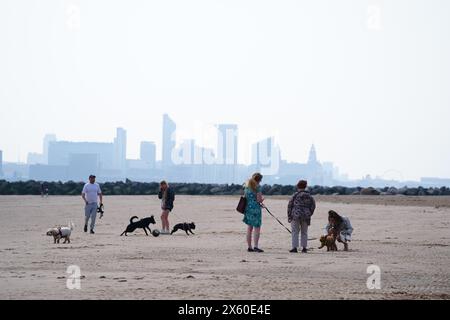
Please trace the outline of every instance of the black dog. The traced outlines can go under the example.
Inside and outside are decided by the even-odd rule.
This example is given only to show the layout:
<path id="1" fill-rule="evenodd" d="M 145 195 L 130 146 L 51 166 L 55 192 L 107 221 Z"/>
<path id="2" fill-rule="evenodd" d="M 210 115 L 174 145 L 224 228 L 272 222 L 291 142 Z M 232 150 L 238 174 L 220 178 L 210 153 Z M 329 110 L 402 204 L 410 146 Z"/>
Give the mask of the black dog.
<path id="1" fill-rule="evenodd" d="M 156 224 L 156 222 L 153 216 L 146 218 L 140 220 L 136 222 L 133 221 L 136 219 L 140 219 L 136 216 L 133 216 L 130 220 L 130 224 L 128 225 L 126 229 L 120 236 L 124 236 L 123 235 L 127 236 L 127 233 L 131 233 L 135 231 L 136 229 L 140 228 L 144 229 L 145 232 L 148 237 L 147 228 L 150 232 L 152 232 L 150 228 L 149 229 L 150 224 Z"/>
<path id="2" fill-rule="evenodd" d="M 187 235 L 189 235 L 188 231 L 189 232 L 194 235 L 195 234 L 191 231 L 194 230 L 195 230 L 196 226 L 195 226 L 194 222 L 190 223 L 182 223 L 175 225 L 171 233 L 171 235 L 179 230 L 181 230 L 185 231 Z"/>

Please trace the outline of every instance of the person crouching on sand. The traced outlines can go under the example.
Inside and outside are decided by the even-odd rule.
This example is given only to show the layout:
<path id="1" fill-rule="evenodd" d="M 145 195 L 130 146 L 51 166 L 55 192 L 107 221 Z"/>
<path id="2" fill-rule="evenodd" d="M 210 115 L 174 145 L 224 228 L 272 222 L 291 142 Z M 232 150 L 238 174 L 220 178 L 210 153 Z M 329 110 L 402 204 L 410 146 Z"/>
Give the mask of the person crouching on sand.
<path id="1" fill-rule="evenodd" d="M 328 216 L 328 223 L 324 229 L 323 235 L 328 235 L 332 227 L 336 228 L 337 232 L 337 241 L 344 244 L 344 251 L 348 251 L 348 242 L 351 242 L 351 237 L 353 232 L 353 228 L 349 218 L 344 216 L 339 215 L 336 211 L 330 210 Z"/>
<path id="2" fill-rule="evenodd" d="M 299 245 L 299 232 L 301 232 L 301 239 L 302 253 L 307 253 L 308 228 L 311 222 L 311 218 L 314 213 L 316 206 L 315 200 L 306 189 L 308 181 L 302 180 L 297 185 L 298 190 L 293 196 L 289 202 L 288 207 L 288 222 L 291 223 L 292 231 L 292 248 L 291 253 L 297 253 Z"/>
<path id="3" fill-rule="evenodd" d="M 247 200 L 246 208 L 245 209 L 243 222 L 247 225 L 247 236 L 248 252 L 256 252 L 260 253 L 264 251 L 258 247 L 259 243 L 261 224 L 262 226 L 262 213 L 261 204 L 263 203 L 264 199 L 262 195 L 260 183 L 261 183 L 263 176 L 259 173 L 255 173 L 247 182 L 245 186 L 244 193 Z M 254 230 L 254 247 L 252 247 L 252 234 Z"/>
<path id="4" fill-rule="evenodd" d="M 160 190 L 157 198 L 161 199 L 161 206 L 162 212 L 161 216 L 162 228 L 161 234 L 170 234 L 170 227 L 168 217 L 169 217 L 169 213 L 173 210 L 174 206 L 175 194 L 172 188 L 171 189 L 166 181 L 161 181 L 160 186 Z"/>

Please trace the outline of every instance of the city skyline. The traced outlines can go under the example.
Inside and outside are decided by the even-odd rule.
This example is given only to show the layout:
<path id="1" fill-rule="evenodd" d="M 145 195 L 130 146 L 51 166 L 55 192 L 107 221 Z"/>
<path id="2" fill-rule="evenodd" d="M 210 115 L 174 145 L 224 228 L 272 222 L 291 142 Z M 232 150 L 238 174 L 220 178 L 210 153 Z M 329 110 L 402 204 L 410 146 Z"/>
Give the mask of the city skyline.
<path id="1" fill-rule="evenodd" d="M 154 141 L 141 141 L 140 157 L 136 159 L 127 158 L 127 130 L 123 128 L 116 128 L 116 135 L 111 142 L 86 141 L 81 142 L 58 140 L 56 134 L 46 134 L 43 139 L 42 153 L 29 153 L 27 165 L 15 164 L 19 170 L 9 174 L 9 179 L 16 180 L 30 179 L 44 181 L 80 181 L 89 173 L 97 174 L 100 181 L 117 181 L 129 178 L 139 181 L 156 181 L 166 179 L 176 182 L 227 183 L 238 183 L 244 180 L 253 172 L 258 171 L 264 174 L 268 183 L 292 184 L 300 177 L 307 179 L 314 185 L 345 185 L 349 186 L 362 185 L 384 185 L 399 186 L 406 182 L 415 185 L 422 183 L 428 186 L 446 185 L 450 184 L 450 179 L 442 179 L 434 177 L 421 177 L 420 181 L 388 179 L 378 176 L 367 175 L 359 179 L 352 179 L 344 173 L 331 161 L 321 161 L 317 154 L 316 147 L 313 143 L 309 150 L 306 162 L 289 162 L 282 158 L 280 148 L 273 135 L 246 146 L 251 149 L 251 162 L 248 164 L 238 163 L 239 127 L 234 124 L 214 124 L 217 136 L 215 148 L 207 148 L 191 137 L 187 139 L 177 139 L 177 124 L 168 114 L 164 114 L 161 127 L 163 140 L 159 144 Z M 158 160 L 156 155 L 159 148 L 164 158 Z M 0 149 L 0 159 L 4 156 Z M 4 165 L 0 162 L 0 172 Z M 0 176 L 4 176 L 1 171 Z"/>
<path id="2" fill-rule="evenodd" d="M 203 0 L 162 2 L 150 1 L 127 3 L 117 1 L 97 0 L 92 3 L 74 0 L 36 2 L 26 0 L 0 2 L 0 20 L 5 27 L 0 29 L 0 145 L 5 162 L 25 161 L 27 152 L 42 153 L 42 136 L 53 132 L 63 141 L 108 141 L 115 128 L 127 128 L 127 158 L 139 159 L 140 140 L 161 141 L 160 116 L 169 113 L 177 124 L 177 134 L 180 139 L 199 138 L 190 132 L 202 127 L 230 123 L 239 126 L 239 163 L 250 163 L 251 151 L 246 146 L 270 136 L 276 137 L 285 160 L 306 163 L 311 143 L 318 146 L 321 161 L 331 161 L 354 179 L 367 175 L 416 181 L 425 176 L 446 178 L 450 176 L 450 131 L 447 123 L 450 116 L 450 19 L 450 2 L 440 0 L 378 1 L 287 1 L 274 6 L 270 2 Z M 75 17 L 66 10 L 75 6 L 79 15 Z M 216 141 L 207 141 L 206 149 L 216 145 Z M 158 147 L 157 158 L 162 156 Z"/>
<path id="3" fill-rule="evenodd" d="M 243 164 L 238 162 L 239 128 L 236 124 L 215 124 L 216 148 L 207 148 L 192 138 L 177 141 L 177 124 L 165 113 L 162 118 L 162 141 L 160 145 L 154 142 L 141 142 L 140 159 L 127 159 L 127 131 L 123 128 L 116 128 L 116 135 L 112 142 L 79 142 L 58 140 L 56 134 L 45 134 L 42 153 L 29 153 L 26 167 L 9 175 L 10 179 L 28 179 L 44 181 L 80 181 L 88 174 L 96 174 L 101 181 L 116 181 L 131 178 L 141 181 L 154 181 L 166 179 L 177 182 L 230 183 L 238 183 L 244 180 L 255 171 L 263 173 L 268 181 L 290 183 L 301 175 L 316 184 L 332 184 L 345 176 L 338 176 L 339 169 L 330 162 L 322 164 L 317 160 L 314 144 L 310 150 L 308 163 L 289 163 L 282 160 L 280 150 L 273 137 L 269 137 L 246 147 L 251 148 L 252 160 L 250 164 Z M 159 146 L 163 158 L 157 162 L 156 153 Z"/>
<path id="4" fill-rule="evenodd" d="M 47 133 L 43 139 L 42 149 L 43 153 L 33 152 L 29 152 L 27 156 L 27 161 L 21 162 L 4 160 L 4 152 L 2 152 L 3 162 L 31 165 L 36 164 L 46 164 L 47 162 L 49 143 L 54 141 L 65 142 L 71 144 L 93 144 L 97 143 L 100 146 L 110 144 L 114 147 L 114 167 L 120 167 L 123 173 L 126 167 L 130 165 L 135 167 L 148 168 L 142 163 L 145 162 L 155 169 L 158 162 L 167 167 L 163 159 L 164 154 L 168 152 L 163 150 L 168 145 L 173 149 L 180 152 L 189 145 L 192 144 L 192 164 L 196 161 L 194 158 L 199 151 L 203 157 L 203 152 L 207 151 L 211 154 L 213 158 L 223 158 L 225 163 L 228 156 L 224 150 L 221 151 L 224 147 L 219 139 L 215 149 L 196 144 L 199 142 L 191 137 L 177 137 L 177 125 L 169 115 L 164 113 L 162 125 L 162 140 L 159 144 L 154 138 L 152 141 L 140 141 L 139 157 L 129 157 L 127 150 L 128 143 L 127 138 L 127 131 L 123 128 L 116 128 L 116 136 L 112 142 L 84 141 L 79 141 L 57 140 L 57 135 L 53 133 Z M 262 145 L 269 144 L 268 148 L 273 147 L 278 154 L 279 159 L 289 163 L 301 163 L 301 160 L 294 161 L 286 159 L 282 159 L 279 145 L 276 145 L 274 137 L 268 137 L 245 146 L 251 155 L 249 162 L 242 162 L 238 161 L 239 152 L 237 148 L 239 135 L 238 134 L 239 130 L 237 124 L 216 124 L 212 126 L 219 132 L 226 135 L 225 130 L 230 129 L 233 133 L 234 144 L 231 148 L 232 159 L 229 164 L 250 166 L 255 164 L 262 165 L 261 161 L 257 156 L 255 159 L 255 151 Z M 360 177 L 352 177 L 348 173 L 341 175 L 342 180 L 376 179 L 381 179 L 389 181 L 420 181 L 412 179 L 405 179 L 401 172 L 396 170 L 391 170 L 394 176 L 385 177 L 381 175 L 373 175 L 368 173 Z M 312 148 L 305 159 L 311 162 L 312 151 L 314 155 L 314 161 L 317 161 L 317 157 L 314 143 L 311 143 Z M 143 158 L 143 152 L 142 148 L 150 148 L 153 159 Z M 439 177 L 421 176 L 420 179 L 440 179 L 447 180 L 447 177 Z M 333 162 L 325 160 L 321 164 L 334 166 Z M 330 171 L 337 170 L 339 172 L 338 166 L 336 169 L 331 168 Z M 173 157 L 169 154 L 170 162 Z M 168 167 L 175 165 L 171 162 Z M 180 157 L 178 161 L 184 161 Z M 122 142 L 120 147 L 118 141 Z M 52 164 L 62 164 L 60 163 L 49 163 Z M 113 168 L 112 164 L 108 167 Z"/>

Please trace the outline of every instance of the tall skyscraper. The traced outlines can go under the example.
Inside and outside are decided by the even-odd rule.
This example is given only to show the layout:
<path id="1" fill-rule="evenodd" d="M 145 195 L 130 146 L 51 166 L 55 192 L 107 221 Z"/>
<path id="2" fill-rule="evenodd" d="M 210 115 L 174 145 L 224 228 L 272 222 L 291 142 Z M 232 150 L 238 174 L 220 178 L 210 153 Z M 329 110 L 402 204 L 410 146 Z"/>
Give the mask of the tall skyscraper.
<path id="1" fill-rule="evenodd" d="M 252 164 L 256 166 L 256 169 L 265 175 L 273 176 L 279 173 L 280 166 L 281 162 L 281 158 L 279 146 L 275 145 L 275 139 L 272 137 L 270 137 L 258 142 L 252 146 Z"/>
<path id="2" fill-rule="evenodd" d="M 117 128 L 117 132 L 116 137 L 114 140 L 114 164 L 115 168 L 121 170 L 123 173 L 126 169 L 126 152 L 127 136 L 126 132 L 127 131 L 122 128 Z"/>
<path id="3" fill-rule="evenodd" d="M 217 159 L 219 164 L 237 165 L 238 161 L 238 126 L 231 124 L 220 124 L 217 126 L 218 132 L 218 142 Z"/>
<path id="4" fill-rule="evenodd" d="M 162 157 L 162 163 L 163 167 L 168 167 L 173 165 L 172 153 L 175 148 L 176 144 L 176 135 L 175 137 L 176 129 L 176 125 L 174 121 L 166 114 L 164 114 L 163 119 L 163 134 Z"/>
<path id="5" fill-rule="evenodd" d="M 274 145 L 273 137 L 270 137 L 256 143 L 252 146 L 252 164 L 259 166 L 266 166 L 270 163 L 268 163 L 271 159 L 273 151 Z"/>
<path id="6" fill-rule="evenodd" d="M 149 142 L 143 141 L 142 143 L 141 141 L 140 152 L 140 159 L 145 162 L 148 166 L 150 168 L 155 168 L 156 162 L 156 146 L 154 142 Z"/>
<path id="7" fill-rule="evenodd" d="M 56 135 L 54 134 L 46 134 L 44 138 L 43 145 L 43 156 L 44 164 L 48 164 L 48 156 L 49 144 L 54 141 L 57 141 Z"/>

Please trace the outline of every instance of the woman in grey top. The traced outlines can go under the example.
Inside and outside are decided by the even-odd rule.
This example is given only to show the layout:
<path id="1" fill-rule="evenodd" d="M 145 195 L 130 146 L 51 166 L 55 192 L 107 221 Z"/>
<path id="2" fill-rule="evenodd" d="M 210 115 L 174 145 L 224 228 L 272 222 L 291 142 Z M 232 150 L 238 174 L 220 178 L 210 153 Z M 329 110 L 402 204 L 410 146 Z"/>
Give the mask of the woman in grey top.
<path id="1" fill-rule="evenodd" d="M 340 215 L 336 212 L 330 209 L 328 219 L 328 223 L 324 229 L 324 235 L 328 235 L 332 227 L 336 228 L 337 232 L 337 241 L 344 244 L 344 251 L 348 251 L 348 242 L 351 242 L 351 237 L 353 232 L 353 228 L 349 218 L 344 216 Z"/>

